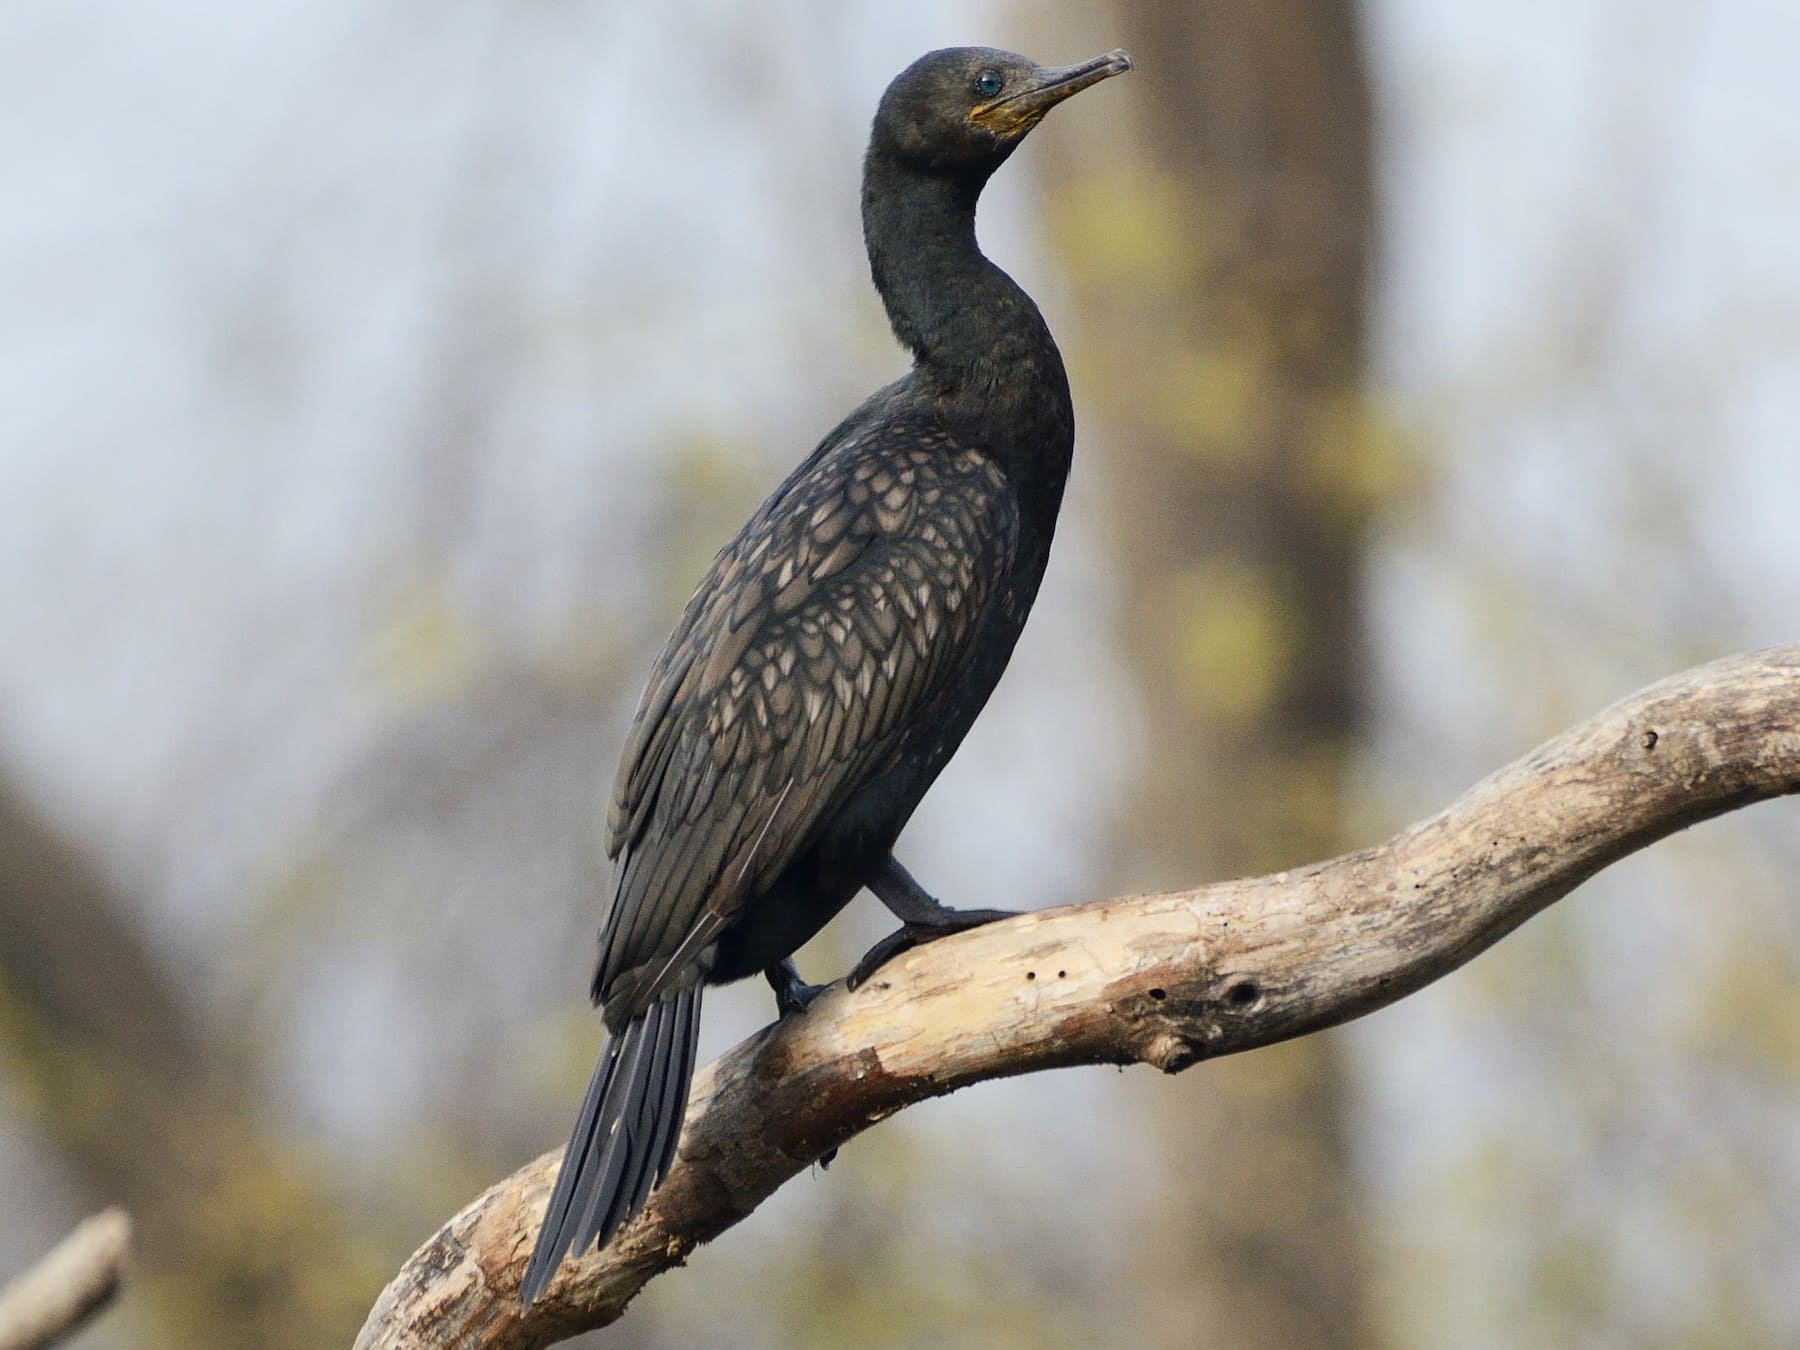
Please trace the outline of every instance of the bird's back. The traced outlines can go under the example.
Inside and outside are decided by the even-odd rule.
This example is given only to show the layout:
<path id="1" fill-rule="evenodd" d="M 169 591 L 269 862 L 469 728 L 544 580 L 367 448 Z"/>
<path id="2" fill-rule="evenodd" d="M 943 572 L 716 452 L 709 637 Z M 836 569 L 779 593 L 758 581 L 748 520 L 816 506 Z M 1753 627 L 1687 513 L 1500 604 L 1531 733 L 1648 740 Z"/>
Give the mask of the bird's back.
<path id="1" fill-rule="evenodd" d="M 732 977 L 711 964 L 709 950 L 734 924 L 753 921 L 757 899 L 831 831 L 838 813 L 856 809 L 864 790 L 929 748 L 920 739 L 961 687 L 1012 571 L 1018 533 L 1017 503 L 1006 477 L 983 447 L 963 443 L 930 414 L 885 391 L 836 430 L 778 489 L 718 554 L 652 669 L 620 766 L 608 821 L 614 880 L 594 990 L 615 1025 L 682 980 Z"/>

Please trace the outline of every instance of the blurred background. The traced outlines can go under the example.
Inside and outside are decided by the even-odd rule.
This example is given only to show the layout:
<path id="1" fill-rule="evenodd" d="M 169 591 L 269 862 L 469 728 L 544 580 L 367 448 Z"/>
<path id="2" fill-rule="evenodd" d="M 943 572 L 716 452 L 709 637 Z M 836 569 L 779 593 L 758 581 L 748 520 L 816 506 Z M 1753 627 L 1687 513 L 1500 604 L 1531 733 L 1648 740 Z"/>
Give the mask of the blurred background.
<path id="1" fill-rule="evenodd" d="M 1139 68 L 1058 112 L 999 177 L 983 205 L 983 243 L 1039 300 L 1069 360 L 1082 427 L 1064 525 L 1038 612 L 992 707 L 901 843 L 908 865 L 953 904 L 1040 906 L 1287 865 L 1383 837 L 1571 721 L 1690 663 L 1800 636 L 1800 7 L 1755 0 L 1528 0 L 1488 7 L 1415 0 L 1071 0 L 570 4 L 13 0 L 0 33 L 0 1277 L 22 1269 L 103 1201 L 135 1213 L 143 1256 L 127 1295 L 83 1347 L 344 1345 L 403 1256 L 480 1187 L 563 1139 L 601 1033 L 584 997 L 598 913 L 600 805 L 645 667 L 712 551 L 844 410 L 904 367 L 865 275 L 856 209 L 859 153 L 885 81 L 928 47 L 984 41 L 1060 63 L 1124 44 Z M 609 1346 L 1750 1347 L 1800 1344 L 1800 829 L 1780 802 L 1710 824 L 1619 865 L 1454 977 L 1349 1029 L 1169 1078 L 1093 1069 L 986 1085 L 883 1124 L 650 1289 L 602 1340 Z M 801 958 L 812 979 L 838 976 L 885 924 L 865 899 Z M 710 996 L 702 1052 L 715 1054 L 772 1016 L 764 987 Z"/>

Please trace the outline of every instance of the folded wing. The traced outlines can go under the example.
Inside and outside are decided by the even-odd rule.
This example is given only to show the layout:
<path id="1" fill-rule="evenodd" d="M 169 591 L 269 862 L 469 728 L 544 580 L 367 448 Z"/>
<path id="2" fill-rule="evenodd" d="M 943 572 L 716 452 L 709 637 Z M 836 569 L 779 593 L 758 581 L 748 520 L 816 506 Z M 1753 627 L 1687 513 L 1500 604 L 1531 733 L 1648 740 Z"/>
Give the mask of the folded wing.
<path id="1" fill-rule="evenodd" d="M 830 445 L 774 494 L 717 557 L 652 670 L 621 763 L 608 818 L 608 851 L 616 862 L 594 993 L 616 1029 L 672 986 L 699 978 L 699 956 L 757 892 L 782 872 L 854 791 L 893 764 L 913 727 L 928 724 L 937 705 L 953 687 L 1010 566 L 1017 535 L 1016 506 L 994 462 L 936 429 L 885 425 L 878 442 Z"/>

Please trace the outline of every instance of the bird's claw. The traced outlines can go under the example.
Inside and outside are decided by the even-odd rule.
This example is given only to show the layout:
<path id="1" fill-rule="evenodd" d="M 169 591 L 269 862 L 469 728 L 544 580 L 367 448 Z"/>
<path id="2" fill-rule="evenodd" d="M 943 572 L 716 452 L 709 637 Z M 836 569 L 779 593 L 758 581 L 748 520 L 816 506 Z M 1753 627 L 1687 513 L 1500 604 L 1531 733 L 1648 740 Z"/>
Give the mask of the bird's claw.
<path id="1" fill-rule="evenodd" d="M 885 963 L 901 953 L 931 940 L 1014 916 L 1019 912 L 999 909 L 951 910 L 946 908 L 929 922 L 908 922 L 875 944 L 860 960 L 845 981 L 847 989 L 854 990 L 864 983 Z"/>
<path id="2" fill-rule="evenodd" d="M 765 973 L 776 997 L 779 1018 L 803 1014 L 827 986 L 809 983 L 802 979 L 791 959 L 768 968 Z"/>
<path id="3" fill-rule="evenodd" d="M 826 989 L 825 985 L 800 982 L 777 994 L 778 1015 L 782 1017 L 804 1014 L 816 998 Z"/>

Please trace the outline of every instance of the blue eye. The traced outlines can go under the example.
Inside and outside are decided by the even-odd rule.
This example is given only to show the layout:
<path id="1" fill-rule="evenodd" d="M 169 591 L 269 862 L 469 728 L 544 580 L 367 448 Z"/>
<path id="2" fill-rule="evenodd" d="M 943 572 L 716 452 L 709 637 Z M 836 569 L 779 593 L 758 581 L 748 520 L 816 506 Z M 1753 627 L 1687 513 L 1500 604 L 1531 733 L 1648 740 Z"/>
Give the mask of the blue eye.
<path id="1" fill-rule="evenodd" d="M 988 69 L 980 74 L 976 82 L 976 89 L 982 96 L 991 98 L 1000 92 L 1004 83 L 1002 76 L 998 72 Z"/>

